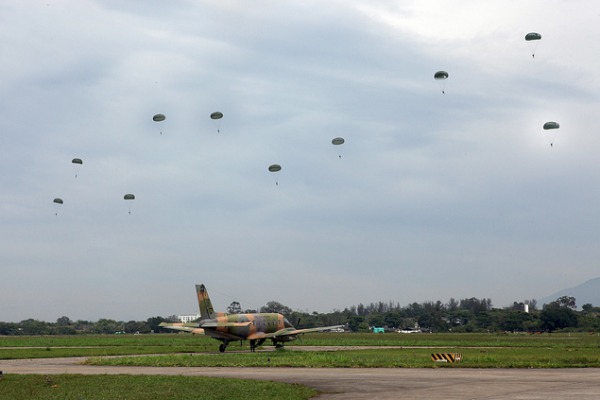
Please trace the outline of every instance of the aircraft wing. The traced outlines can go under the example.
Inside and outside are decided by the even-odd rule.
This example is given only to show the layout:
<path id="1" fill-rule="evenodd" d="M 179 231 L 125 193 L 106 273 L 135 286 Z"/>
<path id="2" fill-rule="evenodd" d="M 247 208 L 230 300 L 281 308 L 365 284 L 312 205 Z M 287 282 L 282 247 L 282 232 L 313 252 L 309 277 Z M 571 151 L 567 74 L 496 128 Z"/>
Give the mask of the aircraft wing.
<path id="1" fill-rule="evenodd" d="M 322 332 L 330 330 L 344 327 L 344 325 L 334 325 L 336 326 L 318 327 L 314 328 L 298 329 L 294 329 L 288 332 L 287 331 L 287 335 L 293 335 L 309 333 L 318 332 Z"/>
<path id="2" fill-rule="evenodd" d="M 195 334 L 204 334 L 204 329 L 200 328 L 198 328 L 197 324 L 172 323 L 163 322 L 159 324 L 159 326 L 166 329 L 189 332 Z"/>
<path id="3" fill-rule="evenodd" d="M 278 331 L 271 333 L 257 332 L 248 336 L 248 340 L 257 339 L 266 339 L 282 337 L 291 336 L 308 333 L 317 332 L 321 332 L 337 328 L 341 328 L 345 325 L 338 325 L 334 326 L 322 327 L 301 329 L 289 328 L 282 329 Z"/>
<path id="4" fill-rule="evenodd" d="M 224 322 L 209 321 L 202 323 L 201 321 L 200 325 L 202 328 L 215 329 L 223 327 L 243 327 L 251 325 L 252 323 L 251 321 L 243 322 Z"/>

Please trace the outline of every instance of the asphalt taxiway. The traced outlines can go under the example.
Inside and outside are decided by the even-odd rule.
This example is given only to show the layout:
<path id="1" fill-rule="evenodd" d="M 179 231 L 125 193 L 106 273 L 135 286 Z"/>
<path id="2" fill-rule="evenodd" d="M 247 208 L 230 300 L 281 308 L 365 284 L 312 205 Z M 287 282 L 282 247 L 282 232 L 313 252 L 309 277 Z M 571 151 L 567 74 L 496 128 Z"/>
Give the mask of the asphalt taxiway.
<path id="1" fill-rule="evenodd" d="M 203 376 L 257 379 L 302 384 L 317 390 L 322 394 L 316 398 L 324 400 L 337 399 L 396 399 L 493 400 L 545 400 L 573 398 L 600 399 L 600 368 L 566 369 L 485 369 L 451 368 L 412 369 L 396 368 L 249 368 L 171 367 L 90 366 L 81 364 L 85 358 L 71 358 L 0 360 L 0 369 L 5 374 L 112 374 Z"/>

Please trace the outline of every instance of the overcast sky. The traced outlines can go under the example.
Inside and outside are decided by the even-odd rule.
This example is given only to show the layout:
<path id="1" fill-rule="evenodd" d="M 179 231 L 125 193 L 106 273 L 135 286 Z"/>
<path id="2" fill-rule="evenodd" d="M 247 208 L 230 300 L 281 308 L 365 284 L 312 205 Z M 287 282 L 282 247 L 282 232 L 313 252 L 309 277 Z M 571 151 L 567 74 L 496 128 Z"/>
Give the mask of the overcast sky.
<path id="1" fill-rule="evenodd" d="M 205 283 L 216 308 L 224 311 L 233 300 L 247 308 L 258 308 L 273 299 L 296 310 L 325 312 L 374 301 L 413 302 L 490 297 L 495 308 L 545 296 L 599 276 L 600 133 L 598 129 L 600 82 L 600 4 L 596 1 L 373 1 L 369 0 L 291 1 L 14 1 L 0 4 L 0 153 L 0 321 L 112 318 L 126 320 L 197 312 L 194 284 Z M 534 58 L 524 37 L 528 32 L 541 33 Z M 440 69 L 449 73 L 444 92 L 432 75 Z M 543 131 L 544 122 L 558 121 L 558 131 Z M 279 174 L 267 171 L 274 162 L 283 166 Z M 78 172 L 70 161 L 76 157 L 84 161 Z M 331 140 L 340 135 L 347 142 L 333 147 Z M 209 117 L 215 110 L 225 114 L 218 122 Z M 162 123 L 151 120 L 157 112 L 167 116 Z M 135 200 L 124 201 L 126 193 L 135 194 Z M 56 208 L 53 199 L 65 201 Z"/>

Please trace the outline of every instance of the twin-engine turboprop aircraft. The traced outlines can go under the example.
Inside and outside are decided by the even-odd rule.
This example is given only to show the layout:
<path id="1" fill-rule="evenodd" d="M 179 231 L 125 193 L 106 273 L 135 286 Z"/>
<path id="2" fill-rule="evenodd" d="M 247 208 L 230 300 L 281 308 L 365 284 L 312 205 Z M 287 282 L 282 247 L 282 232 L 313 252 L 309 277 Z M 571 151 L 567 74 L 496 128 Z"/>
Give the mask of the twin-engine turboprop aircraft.
<path id="1" fill-rule="evenodd" d="M 197 333 L 203 333 L 222 342 L 219 347 L 220 352 L 224 352 L 230 341 L 249 340 L 251 351 L 260 346 L 269 338 L 276 347 L 282 347 L 283 343 L 294 340 L 301 334 L 325 331 L 342 327 L 343 325 L 302 329 L 296 329 L 282 314 L 276 313 L 235 314 L 215 313 L 205 285 L 196 285 L 196 288 L 201 318 L 198 323 L 160 323 L 161 328 Z"/>

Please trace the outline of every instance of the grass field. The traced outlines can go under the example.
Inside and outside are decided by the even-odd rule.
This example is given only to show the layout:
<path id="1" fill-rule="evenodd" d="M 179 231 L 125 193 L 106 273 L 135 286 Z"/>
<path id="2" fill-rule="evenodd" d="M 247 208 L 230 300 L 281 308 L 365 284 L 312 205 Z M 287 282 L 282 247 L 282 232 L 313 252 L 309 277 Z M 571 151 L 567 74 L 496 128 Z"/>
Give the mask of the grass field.
<path id="1" fill-rule="evenodd" d="M 0 337 L 0 359 L 79 356 L 90 357 L 87 363 L 109 365 L 195 366 L 260 366 L 327 367 L 439 367 L 445 364 L 431 362 L 431 353 L 461 353 L 464 357 L 460 364 L 446 364 L 453 367 L 502 368 L 545 368 L 600 367 L 600 336 L 596 334 L 541 334 L 537 335 L 515 334 L 385 334 L 322 333 L 303 336 L 302 340 L 290 343 L 284 351 L 249 353 L 247 341 L 241 347 L 239 342 L 232 343 L 225 354 L 218 353 L 218 342 L 207 337 L 184 334 L 69 336 L 25 337 Z M 292 351 L 297 346 L 353 346 L 353 350 L 323 351 Z M 147 355 L 144 357 L 124 357 L 105 359 L 105 355 Z M 361 346 L 387 346 L 387 349 L 360 349 Z"/>
<path id="2" fill-rule="evenodd" d="M 318 392 L 304 386 L 264 381 L 253 381 L 237 379 L 173 376 L 88 375 L 6 375 L 0 382 L 0 400 L 18 400 L 25 399 L 47 400 L 84 399 L 89 400 L 112 399 L 144 400 L 155 399 L 179 399 L 184 398 L 195 399 L 200 398 L 204 400 L 237 399 L 243 400 L 258 399 L 274 400 L 279 399 L 304 400 L 315 396 Z"/>
<path id="3" fill-rule="evenodd" d="M 0 337 L 0 359 L 68 357 L 75 356 L 87 357 L 87 364 L 101 365 L 263 367 L 424 368 L 546 368 L 600 367 L 600 336 L 596 334 L 400 334 L 392 333 L 380 334 L 323 333 L 308 335 L 280 350 L 250 352 L 247 344 L 231 343 L 226 353 L 218 353 L 218 342 L 207 337 L 184 334 L 50 336 L 28 337 Z M 203 399 L 308 399 L 317 394 L 314 390 L 301 386 L 259 381 L 200 377 L 105 375 L 91 376 L 69 375 L 13 375 L 6 371 L 0 382 L 0 399 L 84 399 L 92 400 L 112 398 L 128 399 L 196 398 L 200 392 Z M 439 363 L 431 360 L 431 353 L 461 353 L 463 358 L 460 363 Z M 101 356 L 120 355 L 124 357 L 110 358 Z M 339 350 L 343 345 L 352 349 Z"/>

